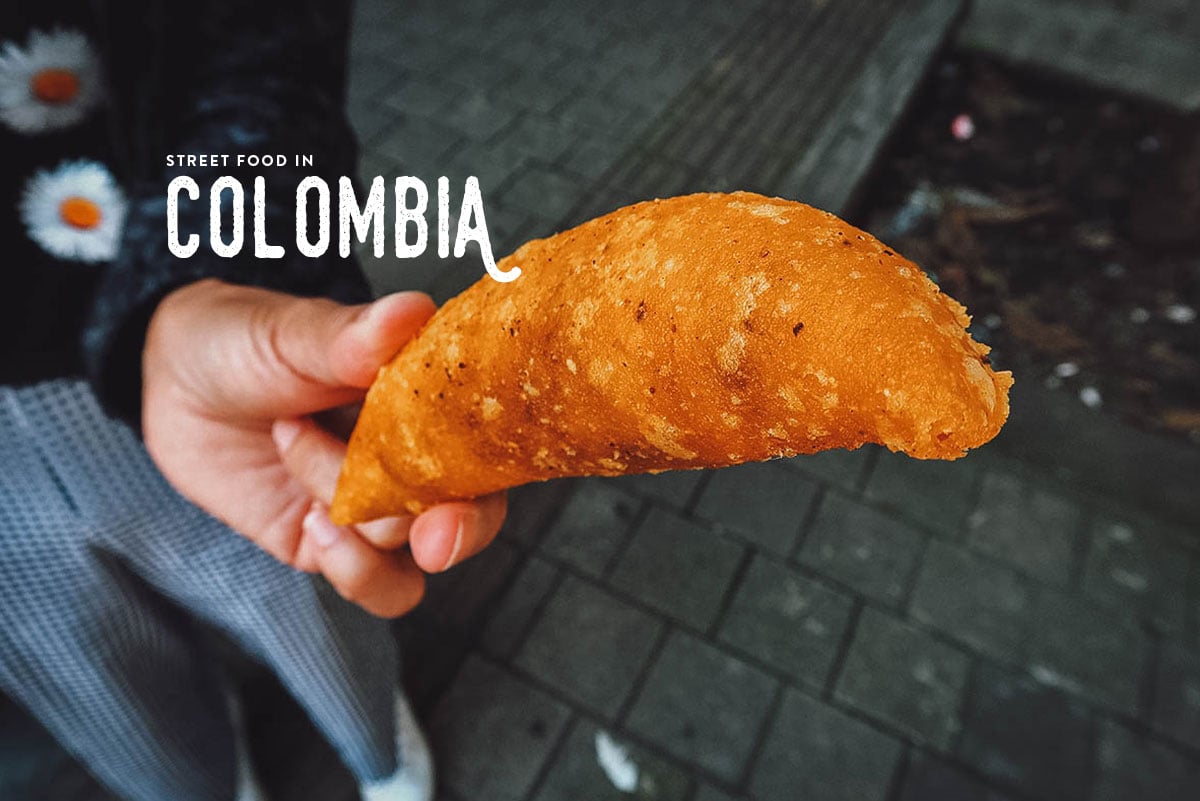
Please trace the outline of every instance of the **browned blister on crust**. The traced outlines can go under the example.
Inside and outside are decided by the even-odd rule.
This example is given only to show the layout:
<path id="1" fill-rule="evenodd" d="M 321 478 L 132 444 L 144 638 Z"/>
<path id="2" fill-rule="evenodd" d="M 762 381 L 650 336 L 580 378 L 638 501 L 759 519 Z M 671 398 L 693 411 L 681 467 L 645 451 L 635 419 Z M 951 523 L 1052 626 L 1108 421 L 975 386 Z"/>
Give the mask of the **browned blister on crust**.
<path id="1" fill-rule="evenodd" d="M 418 335 L 377 375 L 353 435 L 331 512 L 337 523 L 348 524 L 555 477 L 715 467 L 874 442 L 919 458 L 953 459 L 994 437 L 1007 417 L 1011 374 L 989 368 L 986 347 L 968 337 L 965 308 L 938 290 L 917 266 L 833 215 L 796 202 L 737 193 L 693 195 L 634 204 L 555 236 L 529 242 L 499 264 L 503 270 L 517 264 L 524 274 L 511 284 L 484 278 L 441 308 Z"/>

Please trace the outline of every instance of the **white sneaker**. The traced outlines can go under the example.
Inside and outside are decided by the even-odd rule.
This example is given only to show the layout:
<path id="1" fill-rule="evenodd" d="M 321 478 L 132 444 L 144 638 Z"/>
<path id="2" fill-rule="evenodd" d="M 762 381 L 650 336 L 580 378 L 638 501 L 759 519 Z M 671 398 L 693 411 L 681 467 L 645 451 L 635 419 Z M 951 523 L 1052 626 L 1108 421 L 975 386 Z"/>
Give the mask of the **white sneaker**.
<path id="1" fill-rule="evenodd" d="M 382 779 L 364 783 L 359 788 L 362 801 L 434 801 L 434 775 L 432 757 L 426 738 L 402 691 L 397 690 L 394 701 L 394 714 L 398 767 L 395 773 Z"/>

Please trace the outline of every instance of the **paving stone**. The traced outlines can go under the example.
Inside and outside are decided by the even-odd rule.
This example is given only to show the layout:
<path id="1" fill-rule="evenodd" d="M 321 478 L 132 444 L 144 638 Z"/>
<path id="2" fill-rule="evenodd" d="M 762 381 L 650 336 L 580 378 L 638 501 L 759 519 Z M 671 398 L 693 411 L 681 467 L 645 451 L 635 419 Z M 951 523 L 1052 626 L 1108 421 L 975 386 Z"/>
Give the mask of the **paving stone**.
<path id="1" fill-rule="evenodd" d="M 1200 108 L 1200 59 L 1196 54 L 1194 28 L 1190 37 L 1175 26 L 1167 31 L 1144 17 L 1145 3 L 1120 3 L 1121 9 L 1071 3 L 1040 3 L 1033 0 L 982 0 L 975 3 L 959 34 L 959 41 L 969 48 L 982 50 L 1006 60 L 1066 74 L 1085 81 L 1146 97 L 1182 112 L 1194 112 Z M 1195 6 L 1188 16 L 1195 18 Z"/>
<path id="2" fill-rule="evenodd" d="M 562 104 L 556 109 L 556 113 L 569 104 L 577 102 L 582 97 L 592 96 L 598 99 L 602 88 L 617 71 L 618 67 L 612 63 L 607 53 L 603 58 L 580 58 L 578 50 L 570 48 L 563 48 L 560 56 L 548 69 L 567 84 L 575 87 L 575 91 L 567 95 Z"/>
<path id="3" fill-rule="evenodd" d="M 824 497 L 798 556 L 799 560 L 820 572 L 848 585 L 869 597 L 891 606 L 899 606 L 912 583 L 925 542 L 925 536 L 911 527 L 861 503 L 831 492 Z"/>
<path id="4" fill-rule="evenodd" d="M 549 529 L 541 546 L 547 554 L 573 565 L 583 572 L 595 576 L 602 575 L 627 536 L 630 527 L 641 505 L 641 501 L 600 480 L 593 479 L 581 482 L 558 517 Z"/>
<path id="5" fill-rule="evenodd" d="M 1192 556 L 1183 548 L 1160 535 L 1148 524 L 1137 525 L 1109 519 L 1100 519 L 1093 522 L 1089 531 L 1089 549 L 1085 565 L 1083 582 L 1084 590 L 1090 597 L 1116 607 L 1136 609 L 1162 633 L 1180 634 L 1185 628 L 1185 600 Z"/>
<path id="6" fill-rule="evenodd" d="M 359 142 L 365 143 L 373 141 L 392 126 L 397 116 L 396 112 L 375 103 L 348 104 L 347 110 L 350 121 Z M 359 174 L 365 176 L 373 176 L 379 174 L 387 176 L 394 175 L 393 172 L 368 172 L 360 170 Z"/>
<path id="7" fill-rule="evenodd" d="M 563 24 L 560 18 L 550 18 L 539 30 L 535 40 L 541 47 L 545 42 L 554 43 L 562 53 L 574 53 L 578 56 L 592 56 L 598 49 L 603 50 L 603 43 L 613 37 L 614 31 L 612 24 L 604 15 L 592 15 L 587 19 L 586 24 L 574 25 Z"/>
<path id="8" fill-rule="evenodd" d="M 752 772 L 750 786 L 754 797 L 763 801 L 778 799 L 802 799 L 806 801 L 883 801 L 902 750 L 900 742 L 838 711 L 794 690 L 787 690 Z"/>
<path id="9" fill-rule="evenodd" d="M 668 196 L 688 193 L 701 188 L 691 183 L 692 168 L 654 154 L 642 153 L 636 158 L 624 158 L 612 172 L 605 174 L 605 182 L 614 189 L 622 190 L 632 187 L 642 188 L 640 192 L 643 200 L 647 197 Z"/>
<path id="10" fill-rule="evenodd" d="M 537 158 L 542 163 L 556 163 L 567 153 L 570 147 L 580 136 L 582 131 L 578 126 L 558 116 L 549 116 L 533 113 L 524 113 L 486 146 L 497 153 L 514 152 Z"/>
<path id="11" fill-rule="evenodd" d="M 786 673 L 816 690 L 823 690 L 849 618 L 852 602 L 850 598 L 802 576 L 783 564 L 760 556 L 754 556 L 717 634 L 720 640 Z"/>
<path id="12" fill-rule="evenodd" d="M 1200 763 L 1185 757 L 1164 745 L 1129 730 L 1115 721 L 1106 721 L 1102 728 L 1098 748 L 1096 789 L 1093 797 L 1094 801 L 1128 801 L 1132 799 L 1153 799 L 1157 801 L 1195 801 L 1200 783 Z"/>
<path id="13" fill-rule="evenodd" d="M 1047 801 L 1072 801 L 1086 797 L 1091 767 L 1091 722 L 1087 708 L 1083 703 L 1020 674 L 1005 671 L 984 663 L 980 668 L 964 713 L 964 731 L 956 752 L 960 759 L 998 782 Z"/>
<path id="14" fill-rule="evenodd" d="M 612 168 L 633 142 L 630 138 L 618 136 L 600 136 L 591 131 L 580 135 L 566 150 L 560 162 L 563 167 L 589 181 L 596 181 Z"/>
<path id="15" fill-rule="evenodd" d="M 867 462 L 873 451 L 873 447 L 861 447 L 852 451 L 839 449 L 826 451 L 815 454 L 797 456 L 780 463 L 794 468 L 825 482 L 839 486 L 847 490 L 855 490 Z"/>
<path id="16" fill-rule="evenodd" d="M 549 114 L 573 92 L 579 90 L 552 73 L 545 71 L 519 71 L 511 81 L 499 85 L 493 90 L 493 94 L 498 101 L 543 114 Z"/>
<path id="17" fill-rule="evenodd" d="M 475 42 L 464 42 L 463 47 L 465 52 L 461 58 L 444 61 L 437 68 L 437 74 L 469 87 L 473 90 L 491 96 L 496 87 L 507 84 L 516 72 L 503 63 L 489 62 L 476 57 L 477 46 Z M 498 107 L 509 108 L 498 101 L 494 101 Z"/>
<path id="18" fill-rule="evenodd" d="M 626 801 L 632 797 L 649 801 L 685 801 L 691 782 L 688 773 L 680 767 L 631 744 L 590 721 L 581 720 L 574 726 L 542 783 L 533 801 Z M 608 736 L 618 747 L 622 748 L 637 767 L 637 784 L 631 793 L 616 788 L 598 762 L 597 736 L 602 734 Z"/>
<path id="19" fill-rule="evenodd" d="M 718 139 L 715 144 L 719 147 L 710 157 L 700 154 L 690 163 L 703 168 L 706 174 L 729 180 L 736 183 L 745 175 L 753 173 L 753 166 L 761 157 L 759 150 L 750 135 L 742 136 L 726 134 L 724 140 Z M 715 130 L 728 131 L 727 122 L 717 119 L 714 126 Z M 738 106 L 726 106 L 733 113 L 737 112 Z"/>
<path id="20" fill-rule="evenodd" d="M 610 579 L 611 584 L 650 606 L 703 631 L 712 623 L 743 554 L 741 546 L 697 524 L 655 507 L 639 525 L 630 544 L 620 558 Z"/>
<path id="21" fill-rule="evenodd" d="M 396 42 L 399 33 L 394 24 L 380 24 L 387 22 L 386 18 L 374 19 L 365 25 L 363 15 L 356 12 L 351 37 L 351 52 L 355 58 L 370 56 L 386 60 L 390 63 L 398 64 Z"/>
<path id="22" fill-rule="evenodd" d="M 910 611 L 913 618 L 945 632 L 973 649 L 1003 662 L 1018 662 L 1021 658 L 1031 623 L 1033 594 L 1027 580 L 1013 570 L 988 561 L 962 548 L 934 539 L 930 543 L 913 595 Z"/>
<path id="23" fill-rule="evenodd" d="M 971 495 L 977 469 L 970 456 L 953 462 L 917 460 L 898 454 L 882 451 L 866 489 L 867 497 L 890 509 L 894 510 L 920 524 L 951 537 L 957 537 L 971 503 Z"/>
<path id="24" fill-rule="evenodd" d="M 389 14 L 372 19 L 368 24 L 356 25 L 355 36 L 368 33 L 381 35 L 376 55 L 412 69 L 435 67 L 451 57 L 451 52 L 446 47 L 446 41 L 454 35 L 453 22 L 439 15 L 425 14 L 398 14 L 394 6 Z"/>
<path id="25" fill-rule="evenodd" d="M 1013 565 L 1029 575 L 1057 585 L 1065 585 L 1075 573 L 1082 517 L 1082 510 L 1072 502 L 1008 473 L 990 472 L 984 476 L 980 499 L 968 520 L 967 541 L 975 548 Z"/>
<path id="26" fill-rule="evenodd" d="M 518 74 L 546 75 L 550 77 L 559 78 L 552 66 L 570 51 L 560 42 L 529 29 L 530 19 L 524 14 L 498 15 L 492 24 L 497 28 L 486 44 L 489 58 L 493 57 L 501 62 L 518 68 Z M 545 12 L 544 8 L 536 17 L 534 24 L 544 19 Z M 514 18 L 521 23 L 515 26 L 510 23 Z"/>
<path id="27" fill-rule="evenodd" d="M 726 782 L 736 782 L 744 771 L 755 741 L 774 698 L 776 682 L 765 674 L 687 634 L 675 632 L 670 637 L 651 670 L 628 716 L 627 725 L 630 731 L 655 743 L 674 756 Z"/>
<path id="28" fill-rule="evenodd" d="M 638 113 L 651 117 L 656 116 L 682 88 L 686 80 L 680 71 L 689 74 L 694 71 L 696 65 L 692 63 L 682 67 L 674 66 L 666 67 L 670 74 L 665 74 L 659 69 L 654 69 L 648 77 L 646 70 L 633 67 L 628 67 L 618 70 L 601 89 L 605 94 L 617 96 Z"/>
<path id="29" fill-rule="evenodd" d="M 1200 650 L 1174 642 L 1165 642 L 1159 654 L 1153 719 L 1155 727 L 1173 738 L 1200 750 Z"/>
<path id="30" fill-rule="evenodd" d="M 702 470 L 681 470 L 652 474 L 644 474 L 628 475 L 610 479 L 609 482 L 629 491 L 656 499 L 678 509 L 685 508 L 705 474 Z"/>
<path id="31" fill-rule="evenodd" d="M 498 595 L 518 561 L 518 554 L 513 546 L 503 541 L 496 541 L 480 553 L 445 572 L 431 576 L 427 580 L 426 605 L 435 615 L 441 625 L 464 629 L 473 629 Z"/>
<path id="32" fill-rule="evenodd" d="M 379 97 L 379 106 L 408 116 L 440 121 L 441 112 L 455 99 L 463 96 L 469 91 L 467 87 L 441 77 L 411 76 L 398 82 Z"/>
<path id="33" fill-rule="evenodd" d="M 526 166 L 505 189 L 498 199 L 501 205 L 512 210 L 519 210 L 548 221 L 560 219 L 568 213 L 583 193 L 584 189 L 580 182 L 562 172 L 532 164 Z"/>
<path id="34" fill-rule="evenodd" d="M 465 798 L 493 801 L 521 801 L 526 796 L 568 720 L 568 709 L 509 673 L 477 657 L 470 657 L 463 666 L 451 687 L 437 705 L 429 729 L 432 748 L 438 759 L 438 775 L 451 791 Z"/>
<path id="35" fill-rule="evenodd" d="M 517 114 L 511 107 L 503 106 L 485 90 L 472 84 L 472 88 L 455 97 L 450 98 L 438 115 L 438 121 L 453 128 L 467 137 L 476 141 L 484 141 L 510 124 Z"/>
<path id="36" fill-rule="evenodd" d="M 1011 801 L 1011 797 L 989 786 L 979 779 L 954 766 L 927 754 L 920 753 L 914 756 L 905 777 L 899 801 Z"/>
<path id="37" fill-rule="evenodd" d="M 701 784 L 693 798 L 693 801 L 735 801 L 735 796 L 728 793 L 709 784 Z"/>
<path id="38" fill-rule="evenodd" d="M 499 536 L 504 539 L 519 543 L 524 546 L 530 546 L 540 539 L 546 525 L 556 513 L 561 502 L 571 491 L 571 484 L 566 481 L 547 481 L 517 487 L 508 491 L 508 508 L 506 517 Z"/>
<path id="39" fill-rule="evenodd" d="M 411 174 L 422 178 L 440 175 L 447 158 L 456 148 L 462 136 L 441 123 L 409 115 L 401 115 L 372 143 L 372 147 L 383 155 L 393 160 L 404 170 L 403 174 Z"/>
<path id="40" fill-rule="evenodd" d="M 615 717 L 649 658 L 663 626 L 659 621 L 585 581 L 567 575 L 550 599 L 515 659 L 516 664 L 590 710 L 608 719 Z"/>
<path id="41" fill-rule="evenodd" d="M 696 506 L 695 512 L 699 516 L 712 521 L 757 545 L 783 556 L 791 552 L 799 536 L 800 530 L 817 493 L 817 485 L 793 472 L 771 463 L 754 463 L 728 468 L 713 472 Z"/>
<path id="42" fill-rule="evenodd" d="M 1137 711 L 1139 686 L 1145 649 L 1143 634 L 1121 617 L 1077 597 L 1046 590 L 1038 598 L 1033 616 L 1034 630 L 1029 659 L 1029 671 L 1038 681 L 1084 695 L 1102 706 L 1132 715 Z"/>
<path id="43" fill-rule="evenodd" d="M 567 97 L 561 105 L 556 108 L 554 113 L 577 129 L 595 129 L 609 131 L 617 131 L 629 128 L 639 129 L 649 121 L 634 103 L 626 99 L 620 94 L 606 94 L 601 91 L 575 93 Z M 604 78 L 611 78 L 612 72 L 603 77 L 597 77 L 597 82 L 606 82 Z"/>
<path id="44" fill-rule="evenodd" d="M 517 574 L 496 607 L 481 637 L 481 645 L 489 653 L 501 659 L 508 659 L 515 653 L 525 632 L 529 629 L 534 616 L 552 589 L 559 576 L 559 568 L 535 555 L 530 557 Z"/>
<path id="45" fill-rule="evenodd" d="M 405 70 L 386 60 L 366 54 L 350 60 L 347 88 L 347 99 L 349 104 L 355 104 L 375 101 L 380 94 L 406 77 Z"/>
<path id="46" fill-rule="evenodd" d="M 870 716 L 902 731 L 911 738 L 942 750 L 949 748 L 960 727 L 959 715 L 968 669 L 968 658 L 961 652 L 869 606 L 860 619 L 835 691 L 836 697 Z"/>
<path id="47" fill-rule="evenodd" d="M 452 178 L 452 186 L 461 186 L 467 176 L 475 176 L 478 180 L 485 207 L 490 213 L 496 206 L 499 191 L 519 172 L 525 169 L 530 157 L 522 150 L 502 147 L 489 143 L 467 142 L 449 155 L 441 173 Z M 523 219 L 530 215 L 526 209 L 500 209 L 518 219 Z M 452 199 L 452 210 L 456 211 Z M 502 254 L 496 253 L 497 259 Z"/>
<path id="48" fill-rule="evenodd" d="M 610 42 L 603 47 L 603 59 L 606 72 L 619 72 L 623 69 L 636 68 L 639 74 L 650 75 L 662 60 L 662 45 L 652 36 L 647 36 L 645 32 L 666 23 L 661 18 L 643 17 L 636 25 L 634 29 L 618 29 Z M 609 69 L 608 65 L 613 65 L 617 69 Z"/>

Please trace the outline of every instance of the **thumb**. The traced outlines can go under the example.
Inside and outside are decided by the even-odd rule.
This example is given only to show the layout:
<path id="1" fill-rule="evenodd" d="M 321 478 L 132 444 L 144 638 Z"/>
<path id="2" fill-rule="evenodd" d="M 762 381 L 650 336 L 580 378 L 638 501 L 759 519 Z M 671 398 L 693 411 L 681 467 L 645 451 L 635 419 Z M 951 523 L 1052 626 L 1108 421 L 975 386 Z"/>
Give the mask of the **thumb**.
<path id="1" fill-rule="evenodd" d="M 256 420 L 298 417 L 360 400 L 380 367 L 398 351 L 436 311 L 433 302 L 425 294 L 410 292 L 393 294 L 366 305 L 348 306 L 324 299 L 303 298 L 264 289 L 205 279 L 174 290 L 158 304 L 147 330 L 143 361 L 143 397 L 167 394 L 207 415 L 227 420 Z"/>
<path id="2" fill-rule="evenodd" d="M 372 383 L 379 368 L 389 361 L 420 329 L 437 309 L 430 297 L 421 292 L 400 292 L 383 297 L 366 307 L 351 324 L 347 325 L 330 341 L 329 358 L 331 371 L 343 384 L 365 389 Z"/>
<path id="3" fill-rule="evenodd" d="M 339 402 L 345 402 L 356 393 L 341 397 L 346 389 L 359 390 L 369 387 L 377 372 L 419 329 L 435 310 L 432 300 L 421 292 L 403 292 L 386 296 L 372 303 L 358 306 L 346 306 L 324 299 L 287 298 L 285 302 L 270 305 L 258 316 L 255 334 L 257 352 L 267 354 L 294 379 L 307 386 L 313 401 L 333 390 Z M 302 412 L 324 408 L 324 404 L 315 406 Z"/>

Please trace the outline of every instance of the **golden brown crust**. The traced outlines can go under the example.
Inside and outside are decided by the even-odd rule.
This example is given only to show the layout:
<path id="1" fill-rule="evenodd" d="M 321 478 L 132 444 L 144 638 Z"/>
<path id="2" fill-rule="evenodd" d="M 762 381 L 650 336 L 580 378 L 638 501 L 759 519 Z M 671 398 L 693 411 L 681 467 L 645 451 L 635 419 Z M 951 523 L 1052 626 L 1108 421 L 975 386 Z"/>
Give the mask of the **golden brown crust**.
<path id="1" fill-rule="evenodd" d="M 1007 417 L 1010 374 L 989 369 L 985 346 L 970 340 L 965 309 L 936 288 L 918 267 L 835 216 L 799 203 L 746 193 L 693 195 L 635 204 L 547 239 L 530 241 L 500 263 L 523 269 L 522 277 L 505 285 L 486 277 L 446 304 L 377 377 L 352 438 L 331 514 L 343 525 L 558 476 L 627 473 L 720 466 L 875 442 L 916 457 L 953 459 L 994 437 Z"/>

